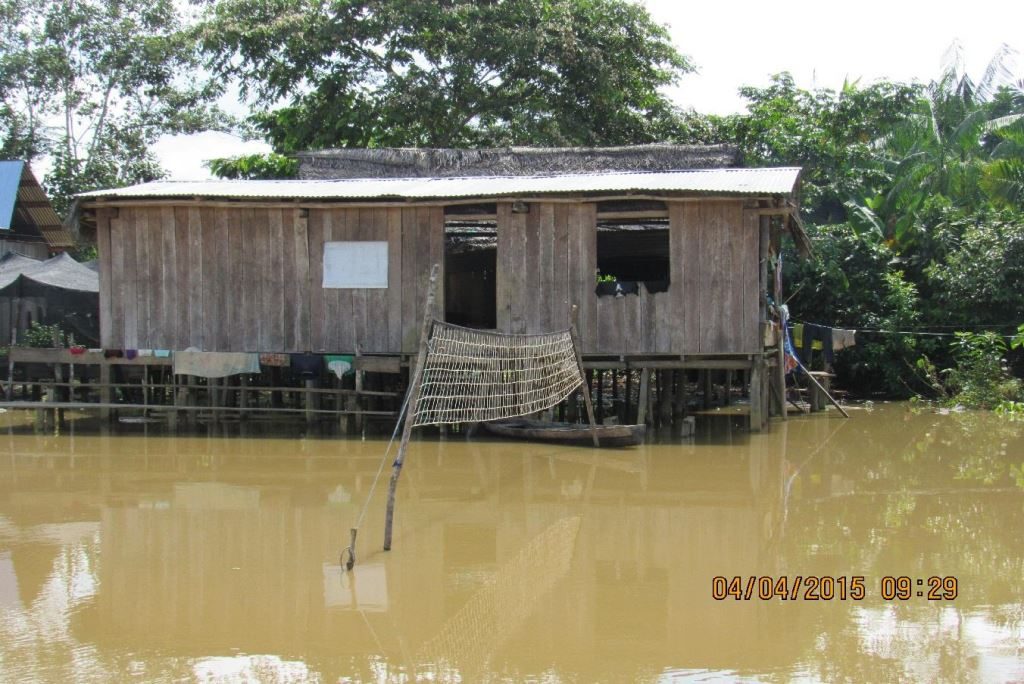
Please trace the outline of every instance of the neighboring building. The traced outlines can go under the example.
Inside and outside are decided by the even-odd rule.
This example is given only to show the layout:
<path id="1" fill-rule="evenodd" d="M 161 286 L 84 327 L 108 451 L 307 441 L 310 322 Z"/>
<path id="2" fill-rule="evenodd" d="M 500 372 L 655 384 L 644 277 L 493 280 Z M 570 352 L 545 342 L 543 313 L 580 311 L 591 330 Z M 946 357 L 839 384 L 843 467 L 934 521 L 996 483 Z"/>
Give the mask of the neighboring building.
<path id="1" fill-rule="evenodd" d="M 62 224 L 44 191 L 35 178 L 28 164 L 19 160 L 9 161 L 0 161 L 0 255 L 10 252 L 38 259 L 44 259 L 52 255 L 72 248 L 75 244 L 74 237 Z"/>
<path id="2" fill-rule="evenodd" d="M 731 145 L 682 145 L 650 144 L 620 147 L 590 148 L 541 148 L 525 147 L 478 149 L 392 148 L 374 149 L 350 148 L 303 152 L 296 154 L 299 163 L 298 176 L 304 180 L 330 180 L 348 178 L 474 177 L 479 176 L 525 176 L 588 173 L 615 171 L 671 171 L 685 169 L 735 168 L 741 166 L 738 148 Z"/>
<path id="3" fill-rule="evenodd" d="M 76 343 L 92 346 L 99 344 L 99 276 L 95 270 L 77 262 L 66 252 L 42 261 L 10 252 L 0 257 L 0 338 L 5 346 L 11 339 L 12 327 L 17 330 L 19 340 L 23 339 L 23 333 L 34 322 L 59 325 L 64 332 L 73 335 Z"/>

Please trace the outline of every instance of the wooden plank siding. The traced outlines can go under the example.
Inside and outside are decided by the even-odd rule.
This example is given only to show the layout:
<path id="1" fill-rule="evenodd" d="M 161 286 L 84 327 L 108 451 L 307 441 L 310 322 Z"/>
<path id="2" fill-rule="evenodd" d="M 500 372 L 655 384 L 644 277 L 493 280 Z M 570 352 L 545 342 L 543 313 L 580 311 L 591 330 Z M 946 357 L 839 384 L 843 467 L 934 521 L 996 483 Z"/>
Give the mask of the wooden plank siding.
<path id="1" fill-rule="evenodd" d="M 96 213 L 96 232 L 98 259 L 100 298 L 99 322 L 101 343 L 105 345 L 116 339 L 113 334 L 113 319 L 115 315 L 115 306 L 120 306 L 123 300 L 119 296 L 115 296 L 112 289 L 112 277 L 113 273 L 111 235 L 111 210 L 100 208 Z M 6 337 L 4 343 L 8 342 Z"/>
<path id="2" fill-rule="evenodd" d="M 597 261 L 596 210 L 594 203 L 532 203 L 528 213 L 512 213 L 510 203 L 498 203 L 497 306 L 498 331 L 533 333 L 564 329 L 568 324 L 572 304 L 578 305 L 578 326 L 584 354 L 612 355 L 639 354 L 692 355 L 696 354 L 751 353 L 757 350 L 757 244 L 756 215 L 751 231 L 749 217 L 744 214 L 741 200 L 706 202 L 669 202 L 670 285 L 667 292 L 652 294 L 641 288 L 640 294 L 621 297 L 599 297 L 595 294 Z"/>
<path id="3" fill-rule="evenodd" d="M 444 206 L 299 208 L 189 204 L 182 206 L 128 206 L 97 210 L 97 237 L 100 251 L 101 333 L 103 347 L 315 352 L 415 353 L 430 267 L 445 260 Z M 611 297 L 596 296 L 597 218 L 595 202 L 532 202 L 527 212 L 513 212 L 511 201 L 497 201 L 496 319 L 500 332 L 533 333 L 567 329 L 573 304 L 578 307 L 578 326 L 584 354 L 746 354 L 758 351 L 758 238 L 756 210 L 744 210 L 742 199 L 667 202 L 669 218 L 670 285 L 667 292 Z M 326 289 L 322 288 L 324 243 L 341 240 L 371 240 L 388 242 L 388 287 L 384 289 Z M 444 316 L 444 288 L 438 293 L 435 316 Z"/>

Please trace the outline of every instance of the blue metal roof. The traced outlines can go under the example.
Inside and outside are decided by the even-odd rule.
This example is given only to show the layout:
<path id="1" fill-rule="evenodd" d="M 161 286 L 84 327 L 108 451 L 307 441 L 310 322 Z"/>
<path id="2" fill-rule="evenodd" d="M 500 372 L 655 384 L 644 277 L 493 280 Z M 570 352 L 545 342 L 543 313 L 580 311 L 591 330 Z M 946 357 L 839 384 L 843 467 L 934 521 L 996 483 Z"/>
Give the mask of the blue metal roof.
<path id="1" fill-rule="evenodd" d="M 22 181 L 22 171 L 25 167 L 25 162 L 0 162 L 0 229 L 9 231 L 14 214 L 14 204 L 17 200 L 17 187 Z"/>
<path id="2" fill-rule="evenodd" d="M 7 230 L 11 229 L 14 210 L 23 169 L 25 161 L 0 161 L 0 229 Z"/>

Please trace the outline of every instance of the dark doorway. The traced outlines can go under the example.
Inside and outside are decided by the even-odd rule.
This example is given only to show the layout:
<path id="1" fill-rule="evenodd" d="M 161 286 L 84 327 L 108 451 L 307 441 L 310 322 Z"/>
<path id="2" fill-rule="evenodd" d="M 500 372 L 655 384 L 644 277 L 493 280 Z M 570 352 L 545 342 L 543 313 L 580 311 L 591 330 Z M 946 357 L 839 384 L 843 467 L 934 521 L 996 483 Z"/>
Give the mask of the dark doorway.
<path id="1" fill-rule="evenodd" d="M 491 206 L 449 208 L 446 212 L 445 239 L 445 321 L 472 328 L 496 329 L 497 220 L 492 219 L 495 209 Z"/>

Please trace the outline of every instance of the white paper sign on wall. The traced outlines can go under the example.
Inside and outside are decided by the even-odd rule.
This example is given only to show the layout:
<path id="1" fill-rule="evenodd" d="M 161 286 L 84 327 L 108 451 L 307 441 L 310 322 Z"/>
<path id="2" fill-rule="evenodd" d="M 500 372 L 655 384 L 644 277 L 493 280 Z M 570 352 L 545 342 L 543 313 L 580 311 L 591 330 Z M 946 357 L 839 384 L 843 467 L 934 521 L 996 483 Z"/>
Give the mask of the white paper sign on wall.
<path id="1" fill-rule="evenodd" d="M 339 289 L 370 288 L 388 288 L 388 243 L 384 241 L 341 241 L 339 242 L 326 242 L 324 246 L 323 263 L 323 287 Z"/>

